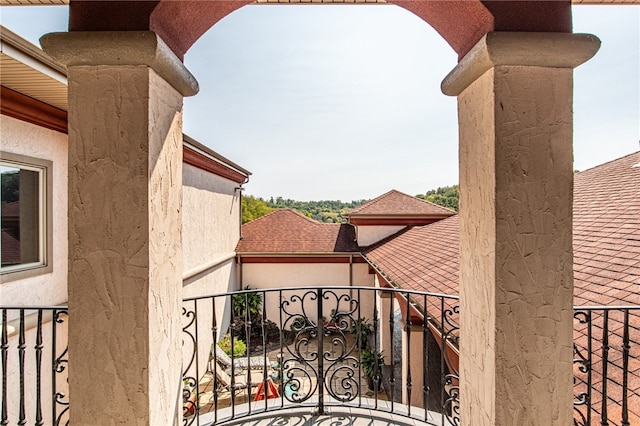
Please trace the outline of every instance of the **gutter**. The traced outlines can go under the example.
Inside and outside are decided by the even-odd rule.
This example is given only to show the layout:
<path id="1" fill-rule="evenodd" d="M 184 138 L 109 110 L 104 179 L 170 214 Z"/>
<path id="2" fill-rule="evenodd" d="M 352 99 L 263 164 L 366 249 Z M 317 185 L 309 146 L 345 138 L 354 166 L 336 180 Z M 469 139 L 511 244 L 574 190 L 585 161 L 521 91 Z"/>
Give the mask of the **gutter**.
<path id="1" fill-rule="evenodd" d="M 252 173 L 232 161 L 209 148 L 187 135 L 183 133 L 183 144 L 195 151 L 212 159 L 213 160 L 218 162 L 223 165 L 228 167 L 241 174 L 246 176 L 248 180 L 248 178 Z"/>

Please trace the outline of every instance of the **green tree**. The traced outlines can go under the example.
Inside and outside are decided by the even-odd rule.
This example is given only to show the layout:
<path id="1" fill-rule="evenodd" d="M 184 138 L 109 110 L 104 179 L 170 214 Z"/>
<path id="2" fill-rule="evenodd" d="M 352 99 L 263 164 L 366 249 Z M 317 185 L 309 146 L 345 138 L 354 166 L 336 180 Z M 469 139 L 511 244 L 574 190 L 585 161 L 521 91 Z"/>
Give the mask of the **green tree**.
<path id="1" fill-rule="evenodd" d="M 457 185 L 440 187 L 435 190 L 431 190 L 424 194 L 418 194 L 416 197 L 442 206 L 448 208 L 457 212 L 459 209 L 459 186 Z"/>
<path id="2" fill-rule="evenodd" d="M 254 197 L 249 195 L 242 197 L 242 222 L 243 224 L 258 218 L 267 214 L 274 210 L 274 208 L 268 206 L 266 202 L 261 198 Z"/>

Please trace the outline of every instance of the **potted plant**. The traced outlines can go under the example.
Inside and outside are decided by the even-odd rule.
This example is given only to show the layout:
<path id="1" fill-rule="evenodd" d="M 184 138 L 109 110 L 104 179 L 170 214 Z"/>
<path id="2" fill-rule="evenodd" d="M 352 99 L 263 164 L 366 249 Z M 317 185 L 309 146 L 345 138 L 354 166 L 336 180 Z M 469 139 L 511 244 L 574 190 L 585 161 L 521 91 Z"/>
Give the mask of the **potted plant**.
<path id="1" fill-rule="evenodd" d="M 363 371 L 367 377 L 369 389 L 379 392 L 381 390 L 382 378 L 382 368 L 384 364 L 384 360 L 382 351 L 379 351 L 366 349 L 361 352 L 361 364 Z"/>
<path id="2" fill-rule="evenodd" d="M 355 322 L 351 331 L 355 334 L 356 338 L 358 338 L 360 343 L 360 349 L 366 349 L 368 341 L 368 337 L 372 332 L 372 326 L 365 317 L 359 319 Z"/>

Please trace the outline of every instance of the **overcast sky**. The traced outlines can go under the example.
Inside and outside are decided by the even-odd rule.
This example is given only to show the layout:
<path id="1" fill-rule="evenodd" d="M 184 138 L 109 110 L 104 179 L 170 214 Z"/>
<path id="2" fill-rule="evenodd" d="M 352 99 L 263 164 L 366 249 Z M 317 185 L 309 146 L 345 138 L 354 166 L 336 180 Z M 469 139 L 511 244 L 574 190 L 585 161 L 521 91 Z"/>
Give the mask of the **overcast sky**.
<path id="1" fill-rule="evenodd" d="M 185 100 L 184 132 L 253 172 L 246 193 L 264 197 L 279 196 L 301 200 L 373 198 L 393 188 L 413 195 L 458 182 L 456 101 L 440 93 L 440 82 L 456 64 L 456 54 L 430 26 L 406 10 L 388 5 L 360 6 L 261 5 L 243 7 L 215 25 L 188 51 L 184 62 L 200 83 L 200 94 Z M 578 6 L 574 8 L 574 31 L 592 33 L 602 39 L 602 48 L 595 58 L 575 70 L 574 113 L 575 169 L 583 170 L 638 150 L 640 137 L 640 6 Z M 0 22 L 36 44 L 40 35 L 53 31 L 65 31 L 68 18 L 67 7 L 1 7 Z"/>

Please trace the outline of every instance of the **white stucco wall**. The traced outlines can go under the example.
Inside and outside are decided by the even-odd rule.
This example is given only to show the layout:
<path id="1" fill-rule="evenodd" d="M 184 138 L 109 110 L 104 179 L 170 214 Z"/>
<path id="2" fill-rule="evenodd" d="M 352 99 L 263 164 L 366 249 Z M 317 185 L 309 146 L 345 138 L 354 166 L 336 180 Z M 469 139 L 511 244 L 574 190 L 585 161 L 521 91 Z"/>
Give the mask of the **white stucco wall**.
<path id="1" fill-rule="evenodd" d="M 52 161 L 52 236 L 53 243 L 52 252 L 48 254 L 48 258 L 52 263 L 52 272 L 8 282 L 0 283 L 0 304 L 5 305 L 30 306 L 43 305 L 58 305 L 67 303 L 67 271 L 68 267 L 67 220 L 68 193 L 67 189 L 68 153 L 67 135 L 0 114 L 0 149 L 6 152 Z"/>
<path id="2" fill-rule="evenodd" d="M 52 271 L 20 279 L 11 280 L 10 273 L 5 276 L 10 279 L 0 284 L 0 305 L 23 306 L 61 305 L 67 303 L 67 267 L 68 263 L 67 224 L 67 152 L 68 148 L 67 135 L 0 114 L 0 147 L 2 151 L 31 157 L 52 162 L 49 179 L 52 186 L 52 252 L 47 254 L 52 266 Z M 7 378 L 8 414 L 10 419 L 18 419 L 19 395 L 18 352 L 19 324 L 17 311 L 8 311 L 9 320 L 16 319 L 9 325 L 8 356 L 7 360 L 9 372 Z M 28 423 L 35 423 L 35 385 L 36 381 L 35 352 L 36 331 L 35 324 L 37 316 L 36 311 L 26 311 L 27 324 L 25 330 L 26 355 L 25 360 L 25 389 L 26 413 Z M 41 380 L 45 389 L 51 382 L 52 321 L 45 311 L 43 319 L 43 346 L 41 372 Z M 67 333 L 67 319 L 64 315 L 64 321 L 57 326 L 58 356 L 66 345 Z M 51 416 L 51 394 L 42 391 L 43 421 L 47 424 L 53 423 Z M 66 371 L 58 379 L 58 390 L 68 395 L 66 377 Z"/>
<path id="3" fill-rule="evenodd" d="M 184 163 L 183 168 L 183 223 L 182 236 L 184 273 L 215 262 L 216 260 L 228 258 L 219 264 L 183 281 L 183 298 L 228 292 L 238 289 L 235 258 L 230 256 L 234 255 L 240 232 L 240 198 L 235 189 L 240 184 Z M 211 344 L 214 338 L 212 332 L 212 307 L 210 299 L 199 301 L 197 307 L 198 351 L 199 376 L 204 372 Z M 228 325 L 229 301 L 220 299 L 216 303 L 216 313 L 218 328 L 216 339 L 220 338 Z M 189 360 L 193 351 L 192 345 L 185 341 L 183 352 L 185 362 Z M 183 304 L 189 309 L 193 309 L 194 303 Z M 189 318 L 183 318 L 185 324 Z"/>
<path id="4" fill-rule="evenodd" d="M 375 243 L 405 228 L 405 226 L 395 226 L 377 225 L 365 226 L 359 225 L 361 226 L 357 226 L 357 242 L 360 247 L 365 247 Z"/>
<path id="5" fill-rule="evenodd" d="M 280 263 L 246 263 L 242 265 L 243 285 L 256 289 L 304 287 L 340 286 L 349 287 L 349 264 L 307 263 L 292 263 L 288 264 Z M 353 286 L 373 287 L 373 275 L 369 274 L 367 264 L 358 263 L 353 265 Z M 280 301 L 278 292 L 267 293 L 266 300 L 267 318 L 279 324 L 280 318 Z M 373 293 L 365 292 L 360 294 L 360 315 L 371 320 L 373 309 Z M 311 321 L 317 321 L 317 308 L 316 301 L 306 300 L 304 306 Z M 336 307 L 335 299 L 324 302 L 323 313 L 326 318 L 330 317 L 332 309 Z M 283 293 L 283 298 L 289 300 L 295 294 L 301 296 L 305 293 L 298 291 L 288 291 Z M 292 313 L 300 312 L 300 303 L 292 303 L 291 308 Z M 339 310 L 347 310 L 347 303 L 340 304 Z M 358 299 L 357 291 L 352 291 L 352 297 Z M 349 294 L 348 290 L 337 294 Z M 285 315 L 283 321 L 287 320 Z"/>

